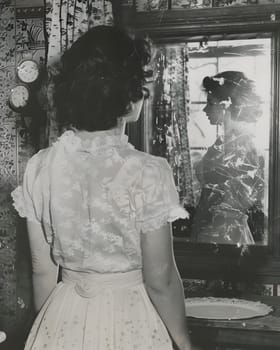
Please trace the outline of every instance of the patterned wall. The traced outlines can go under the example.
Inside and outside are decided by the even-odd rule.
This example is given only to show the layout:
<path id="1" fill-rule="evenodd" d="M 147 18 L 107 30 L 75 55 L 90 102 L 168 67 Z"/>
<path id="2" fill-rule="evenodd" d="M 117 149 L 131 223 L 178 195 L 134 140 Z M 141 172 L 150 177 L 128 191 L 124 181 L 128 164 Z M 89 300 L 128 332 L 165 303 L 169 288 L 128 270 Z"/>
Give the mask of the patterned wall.
<path id="1" fill-rule="evenodd" d="M 136 0 L 135 2 L 137 11 L 141 12 L 144 11 L 165 10 L 168 9 L 168 4 L 170 3 L 170 7 L 175 10 L 180 9 L 185 9 L 206 8 L 217 7 L 240 6 L 244 6 L 262 4 L 269 4 L 280 3 L 280 0 L 172 0 L 169 2 L 168 0 Z M 122 6 L 133 6 L 133 0 L 121 0 Z"/>
<path id="2" fill-rule="evenodd" d="M 45 54 L 43 28 L 43 8 L 18 8 L 15 0 L 0 0 L 0 267 L 0 328 L 8 333 L 7 349 L 16 349 L 9 341 L 17 333 L 25 329 L 23 325 L 27 327 L 32 316 L 31 309 L 31 286 L 29 257 L 25 228 L 23 222 L 19 220 L 12 204 L 10 193 L 22 179 L 24 169 L 27 161 L 35 151 L 28 130 L 24 128 L 19 115 L 11 111 L 7 103 L 10 90 L 16 83 L 15 67 L 24 58 L 32 58 L 43 64 Z M 26 125 L 30 123 L 31 116 L 26 116 Z"/>
<path id="3" fill-rule="evenodd" d="M 14 320 L 16 313 L 16 276 L 15 272 L 16 256 L 16 236 L 15 215 L 12 209 L 9 193 L 16 184 L 17 176 L 17 172 L 16 121 L 15 116 L 8 108 L 6 104 L 9 91 L 13 84 L 15 79 L 15 63 L 16 59 L 15 48 L 16 44 L 15 37 L 15 7 L 7 1 L 1 1 L 0 6 L 0 250 L 1 264 L 0 285 L 1 327 L 5 329 L 13 326 Z"/>

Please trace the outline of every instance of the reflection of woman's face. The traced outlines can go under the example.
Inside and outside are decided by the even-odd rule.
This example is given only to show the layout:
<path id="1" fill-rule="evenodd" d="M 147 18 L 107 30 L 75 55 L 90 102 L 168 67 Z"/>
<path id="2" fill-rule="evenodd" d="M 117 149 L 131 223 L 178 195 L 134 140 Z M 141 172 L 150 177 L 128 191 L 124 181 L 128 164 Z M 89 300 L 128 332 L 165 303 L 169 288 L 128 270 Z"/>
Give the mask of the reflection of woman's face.
<path id="1" fill-rule="evenodd" d="M 224 112 L 224 108 L 222 104 L 220 104 L 220 101 L 211 94 L 208 94 L 207 97 L 207 103 L 204 109 L 203 110 L 206 114 L 210 122 L 210 124 L 214 125 L 221 124 L 223 121 Z"/>

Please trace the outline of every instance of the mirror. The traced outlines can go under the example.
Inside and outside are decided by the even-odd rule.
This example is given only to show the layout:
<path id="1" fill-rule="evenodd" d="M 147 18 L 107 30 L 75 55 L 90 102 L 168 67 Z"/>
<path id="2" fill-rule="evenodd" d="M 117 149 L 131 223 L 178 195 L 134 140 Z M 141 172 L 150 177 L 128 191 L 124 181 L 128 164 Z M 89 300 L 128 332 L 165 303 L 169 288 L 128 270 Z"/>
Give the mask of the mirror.
<path id="1" fill-rule="evenodd" d="M 272 35 L 268 33 L 234 34 L 220 36 L 214 35 L 198 39 L 192 38 L 173 44 L 156 44 L 151 69 L 153 73 L 148 85 L 151 96 L 145 107 L 144 116 L 144 151 L 167 158 L 172 168 L 181 203 L 192 214 L 189 221 L 179 220 L 173 224 L 174 237 L 188 242 L 221 244 L 243 246 L 253 245 L 266 246 L 268 242 L 269 189 L 270 147 L 270 125 L 272 116 L 271 69 Z"/>

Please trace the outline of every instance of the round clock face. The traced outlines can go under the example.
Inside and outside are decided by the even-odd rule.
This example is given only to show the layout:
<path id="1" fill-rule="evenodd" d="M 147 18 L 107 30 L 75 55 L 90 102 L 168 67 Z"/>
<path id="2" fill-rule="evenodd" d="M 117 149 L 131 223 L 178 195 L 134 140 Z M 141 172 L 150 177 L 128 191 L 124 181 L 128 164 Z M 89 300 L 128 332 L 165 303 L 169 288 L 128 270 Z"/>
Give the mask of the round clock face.
<path id="1" fill-rule="evenodd" d="M 33 60 L 24 60 L 18 65 L 17 69 L 17 73 L 18 77 L 22 82 L 26 83 L 30 83 L 35 82 L 39 75 L 39 67 L 37 62 Z"/>
<path id="2" fill-rule="evenodd" d="M 9 100 L 11 108 L 18 110 L 24 108 L 28 103 L 29 95 L 29 91 L 27 87 L 23 85 L 16 85 L 11 91 Z"/>

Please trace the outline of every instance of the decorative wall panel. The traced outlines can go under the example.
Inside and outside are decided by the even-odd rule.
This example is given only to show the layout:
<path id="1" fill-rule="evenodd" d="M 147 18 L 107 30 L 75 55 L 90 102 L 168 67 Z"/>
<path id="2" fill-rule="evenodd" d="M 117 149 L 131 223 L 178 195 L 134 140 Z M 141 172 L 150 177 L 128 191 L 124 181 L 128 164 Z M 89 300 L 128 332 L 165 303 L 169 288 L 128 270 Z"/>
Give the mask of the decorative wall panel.
<path id="1" fill-rule="evenodd" d="M 212 0 L 173 0 L 172 5 L 172 9 L 186 9 L 190 8 L 191 9 L 208 7 L 212 7 Z"/>
<path id="2" fill-rule="evenodd" d="M 140 12 L 145 11 L 164 10 L 166 10 L 168 7 L 168 1 L 166 0 L 136 0 L 136 10 Z"/>
<path id="3" fill-rule="evenodd" d="M 15 72 L 17 63 L 24 58 L 32 58 L 39 62 L 44 63 L 45 54 L 43 26 L 43 8 L 16 9 L 15 1 L 0 0 L 0 272 L 0 328 L 8 334 L 8 340 L 0 346 L 6 349 L 21 349 L 24 336 L 30 325 L 32 316 L 31 309 L 31 282 L 29 249 L 24 220 L 19 219 L 12 205 L 11 191 L 21 182 L 27 161 L 34 152 L 29 132 L 22 123 L 21 116 L 10 109 L 7 103 L 10 91 L 17 83 Z M 31 116 L 24 116 L 26 124 L 30 124 Z"/>
<path id="4" fill-rule="evenodd" d="M 0 261 L 1 265 L 0 280 L 0 302 L 1 308 L 0 319 L 1 327 L 9 332 L 13 327 L 16 316 L 16 277 L 15 273 L 16 251 L 16 238 L 15 215 L 12 206 L 10 192 L 14 187 L 16 183 L 16 139 L 15 116 L 8 108 L 7 103 L 9 91 L 13 84 L 15 67 L 15 9 L 11 6 L 6 6 L 12 2 L 1 1 L 0 10 Z"/>
<path id="5" fill-rule="evenodd" d="M 280 0 L 171 0 L 170 6 L 172 10 L 183 9 L 192 9 L 212 7 L 219 7 L 240 6 L 244 6 L 268 4 L 280 3 Z M 135 7 L 138 12 L 148 11 L 163 10 L 168 10 L 168 1 L 162 0 L 136 0 L 136 4 Z M 133 2 L 129 0 L 121 0 L 121 6 L 126 7 L 133 7 Z"/>
<path id="6" fill-rule="evenodd" d="M 4 8 L 8 6 L 12 6 L 15 5 L 15 0 L 0 0 L 0 9 Z"/>
<path id="7" fill-rule="evenodd" d="M 2 66 L 0 69 L 0 124 L 5 123 L 10 121 L 8 120 L 15 120 L 15 116 L 13 112 L 9 109 L 7 103 L 9 96 L 10 90 L 13 86 L 13 82 L 15 78 L 15 70 L 13 66 L 11 66 L 5 65 L 7 66 Z M 0 58 L 0 64 L 4 65 L 3 64 L 3 62 Z M 0 52 L 2 52 L 1 49 L 0 47 Z M 0 20 L 1 22 L 1 17 Z"/>
<path id="8" fill-rule="evenodd" d="M 213 0 L 213 7 L 220 7 L 237 6 L 241 6 L 256 5 L 258 2 L 258 0 Z"/>
<path id="9" fill-rule="evenodd" d="M 14 64 L 15 56 L 15 45 L 10 45 L 10 43 L 14 43 L 15 37 L 15 9 L 12 7 L 1 7 L 0 18 L 0 67 L 5 68 Z"/>
<path id="10" fill-rule="evenodd" d="M 1 8 L 0 6 L 1 11 L 0 12 L 0 122 L 2 123 L 7 121 L 7 119 L 13 118 L 13 114 L 8 110 L 7 103 L 10 88 L 12 87 L 12 83 L 11 83 L 14 79 L 15 53 L 15 11 L 13 7 L 7 7 Z"/>
<path id="11" fill-rule="evenodd" d="M 32 323 L 34 315 L 32 304 L 32 299 L 31 266 L 28 242 L 25 221 L 17 217 L 16 261 L 17 291 L 17 298 L 16 302 L 17 310 L 17 322 L 15 326 L 18 328 L 17 334 L 23 339 L 28 332 Z M 43 23 L 44 7 L 22 7 L 16 9 L 16 65 L 23 59 L 30 58 L 35 60 L 41 65 L 45 65 L 44 21 Z M 25 125 L 22 124 L 20 116 L 18 116 L 17 125 L 17 175 L 18 183 L 22 183 L 23 175 L 26 167 L 26 163 L 35 152 L 34 144 L 32 144 L 30 128 L 33 118 L 40 118 L 40 115 L 34 115 L 34 110 L 32 115 L 24 115 Z M 41 132 L 38 129 L 37 133 Z"/>
<path id="12" fill-rule="evenodd" d="M 45 45 L 44 34 L 43 19 L 34 17 L 35 15 L 40 16 L 44 15 L 43 8 L 39 8 L 35 11 L 31 11 L 30 9 L 21 8 L 16 10 L 16 63 L 18 63 L 23 59 L 29 58 L 33 59 L 42 65 L 45 63 Z"/>

